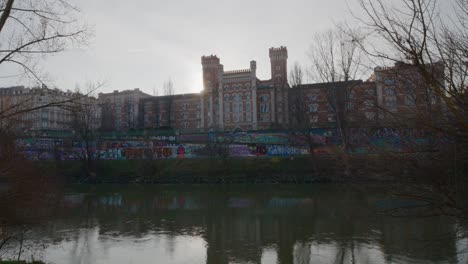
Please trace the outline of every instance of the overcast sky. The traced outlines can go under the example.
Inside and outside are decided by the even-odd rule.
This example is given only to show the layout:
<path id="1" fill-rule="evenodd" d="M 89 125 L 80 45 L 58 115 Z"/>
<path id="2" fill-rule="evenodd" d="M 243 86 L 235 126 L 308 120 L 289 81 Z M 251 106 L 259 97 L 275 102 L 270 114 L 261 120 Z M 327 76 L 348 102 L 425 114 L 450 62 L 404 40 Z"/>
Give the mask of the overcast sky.
<path id="1" fill-rule="evenodd" d="M 256 60 L 260 79 L 270 79 L 268 50 L 270 47 L 287 46 L 289 53 L 289 67 L 296 61 L 304 65 L 308 63 L 306 54 L 314 33 L 325 30 L 346 19 L 350 19 L 346 0 L 203 0 L 79 0 L 78 3 L 87 22 L 95 27 L 95 35 L 89 46 L 79 49 L 72 49 L 49 58 L 43 65 L 49 74 L 53 85 L 65 90 L 74 89 L 77 82 L 83 87 L 84 83 L 89 82 L 105 81 L 106 85 L 101 92 L 138 88 L 152 95 L 154 87 L 161 89 L 163 81 L 172 78 L 177 93 L 199 92 L 202 88 L 201 55 L 217 54 L 227 70 L 248 68 L 250 60 Z M 12 85 L 13 80 L 0 79 L 0 86 Z M 353 0 L 347 0 L 352 4 Z"/>

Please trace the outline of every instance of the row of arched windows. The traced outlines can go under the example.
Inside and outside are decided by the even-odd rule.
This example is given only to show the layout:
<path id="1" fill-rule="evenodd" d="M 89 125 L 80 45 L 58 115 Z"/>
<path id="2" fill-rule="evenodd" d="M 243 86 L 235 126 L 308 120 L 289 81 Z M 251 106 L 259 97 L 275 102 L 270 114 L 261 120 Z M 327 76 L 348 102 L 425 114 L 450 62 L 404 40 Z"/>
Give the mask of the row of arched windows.
<path id="1" fill-rule="evenodd" d="M 251 96 L 249 92 L 244 94 L 240 93 L 232 95 L 232 113 L 234 122 L 243 122 L 243 113 L 246 112 L 245 117 L 246 115 L 246 121 L 251 122 L 251 115 L 252 107 Z M 226 94 L 224 97 L 224 105 L 225 119 L 228 123 L 230 121 L 231 111 L 230 105 L 231 101 L 230 95 Z M 244 99 L 245 101 L 245 112 L 244 109 Z"/>
<path id="2" fill-rule="evenodd" d="M 244 98 L 245 100 L 246 107 L 245 110 L 247 112 L 251 112 L 251 97 L 250 93 L 245 93 L 245 98 L 243 94 L 241 93 L 237 93 L 239 94 L 233 94 L 232 97 L 232 112 L 235 113 L 243 112 L 243 106 Z M 231 112 L 230 111 L 230 96 L 231 95 L 228 94 L 224 95 L 224 111 L 227 113 Z"/>
<path id="3" fill-rule="evenodd" d="M 246 89 L 250 89 L 251 87 L 252 86 L 248 83 L 244 85 L 242 84 L 225 85 L 224 88 L 224 90 L 230 90 L 228 89 L 236 90 L 240 90 L 245 88 Z"/>

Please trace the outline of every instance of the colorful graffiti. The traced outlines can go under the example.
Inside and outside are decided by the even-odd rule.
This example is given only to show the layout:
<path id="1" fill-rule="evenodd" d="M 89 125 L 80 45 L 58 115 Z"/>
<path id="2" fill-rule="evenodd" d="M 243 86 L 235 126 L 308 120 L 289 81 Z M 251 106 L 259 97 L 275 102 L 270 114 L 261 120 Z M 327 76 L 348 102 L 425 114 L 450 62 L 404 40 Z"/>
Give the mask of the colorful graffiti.
<path id="1" fill-rule="evenodd" d="M 201 134 L 178 135 L 178 140 L 172 137 L 158 137 L 143 139 L 119 140 L 115 139 L 98 142 L 85 142 L 77 140 L 67 139 L 34 138 L 18 139 L 16 143 L 18 147 L 26 157 L 32 160 L 76 160 L 84 158 L 88 154 L 85 150 L 87 146 L 91 148 L 93 157 L 108 160 L 193 158 L 213 155 L 214 153 L 236 157 L 283 156 L 293 156 L 308 155 L 311 150 L 316 154 L 332 154 L 343 150 L 343 141 L 337 129 L 322 129 L 312 129 L 307 132 L 293 132 L 289 131 L 277 132 L 252 132 L 218 133 L 213 132 Z M 386 151 L 401 152 L 421 152 L 439 150 L 448 140 L 441 135 L 434 135 L 425 131 L 416 129 L 378 128 L 355 128 L 348 131 L 347 145 L 349 152 L 358 154 L 377 153 Z"/>
<path id="2" fill-rule="evenodd" d="M 271 145 L 267 146 L 267 155 L 270 156 L 297 156 L 310 154 L 307 148 L 303 148 L 291 146 L 283 145 Z"/>
<path id="3" fill-rule="evenodd" d="M 217 141 L 221 143 L 252 143 L 275 144 L 289 144 L 289 138 L 288 133 L 278 132 L 280 133 L 273 133 L 251 132 L 236 132 L 234 133 L 222 133 L 217 136 Z"/>
<path id="4" fill-rule="evenodd" d="M 234 145 L 229 145 L 229 154 L 230 156 L 239 157 L 254 157 L 263 156 L 267 155 L 268 151 L 266 146 L 262 144 L 236 144 Z"/>
<path id="5" fill-rule="evenodd" d="M 183 142 L 198 143 L 205 143 L 210 141 L 209 136 L 208 134 L 182 134 L 184 135 L 179 135 L 179 139 L 178 137 L 179 142 Z"/>

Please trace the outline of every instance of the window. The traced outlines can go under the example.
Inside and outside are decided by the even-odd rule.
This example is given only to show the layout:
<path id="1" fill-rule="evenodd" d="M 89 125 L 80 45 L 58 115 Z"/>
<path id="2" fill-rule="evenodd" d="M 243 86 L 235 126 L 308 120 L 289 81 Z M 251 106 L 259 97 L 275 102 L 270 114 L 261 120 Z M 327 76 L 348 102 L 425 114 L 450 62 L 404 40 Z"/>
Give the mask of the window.
<path id="1" fill-rule="evenodd" d="M 409 107 L 415 107 L 416 105 L 416 100 L 413 95 L 406 95 L 405 98 L 405 104 Z"/>
<path id="2" fill-rule="evenodd" d="M 248 82 L 245 86 L 246 89 L 250 89 L 250 84 Z"/>
<path id="3" fill-rule="evenodd" d="M 374 107 L 374 103 L 373 100 L 365 100 L 364 103 L 366 108 L 370 108 Z"/>
<path id="4" fill-rule="evenodd" d="M 226 84 L 224 87 L 224 90 L 228 90 L 229 88 L 228 84 L 227 86 Z"/>
<path id="5" fill-rule="evenodd" d="M 349 100 L 354 100 L 356 96 L 355 97 L 355 92 L 356 91 L 352 90 L 349 95 Z"/>
<path id="6" fill-rule="evenodd" d="M 374 120 L 375 118 L 375 113 L 373 112 L 365 112 L 365 115 L 366 119 L 370 120 Z"/>
<path id="7" fill-rule="evenodd" d="M 386 108 L 390 111 L 395 111 L 396 109 L 397 104 L 397 100 L 395 91 L 394 87 L 387 87 L 385 90 L 385 96 L 386 94 L 385 103 Z"/>
<path id="8" fill-rule="evenodd" d="M 370 97 L 374 96 L 374 90 L 370 89 L 366 89 L 365 91 L 365 95 L 366 97 Z"/>
<path id="9" fill-rule="evenodd" d="M 388 87 L 385 90 L 385 95 L 388 96 L 396 96 L 395 88 L 392 86 Z"/>
<path id="10" fill-rule="evenodd" d="M 238 95 L 236 94 L 234 94 L 232 98 L 233 108 L 232 112 L 235 113 L 239 112 L 238 105 Z"/>
<path id="11" fill-rule="evenodd" d="M 244 111 L 243 106 L 243 94 L 238 94 L 238 104 L 239 112 L 243 112 Z"/>
<path id="12" fill-rule="evenodd" d="M 261 98 L 261 112 L 264 113 L 268 113 L 269 111 L 269 96 L 267 95 L 261 95 L 260 100 Z"/>
<path id="13" fill-rule="evenodd" d="M 242 117 L 243 107 L 242 94 L 234 94 L 233 97 L 233 116 L 234 122 L 237 122 L 242 121 L 243 118 Z"/>
<path id="14" fill-rule="evenodd" d="M 317 101 L 317 97 L 318 99 L 317 95 L 310 95 L 309 97 L 309 101 L 312 102 L 313 102 Z"/>
<path id="15" fill-rule="evenodd" d="M 270 120 L 270 118 L 268 114 L 265 114 L 261 115 L 261 121 L 264 122 L 269 122 Z"/>
<path id="16" fill-rule="evenodd" d="M 318 123 L 318 116 L 316 115 L 312 116 L 310 118 L 310 123 Z"/>
<path id="17" fill-rule="evenodd" d="M 385 104 L 386 108 L 390 111 L 395 111 L 396 109 L 396 98 L 387 98 L 385 102 Z"/>
<path id="18" fill-rule="evenodd" d="M 388 78 L 384 80 L 384 83 L 387 85 L 393 85 L 395 82 L 396 81 L 392 78 Z"/>
<path id="19" fill-rule="evenodd" d="M 316 103 L 313 103 L 309 104 L 309 111 L 310 113 L 314 113 L 318 111 L 318 104 Z"/>
<path id="20" fill-rule="evenodd" d="M 428 91 L 430 103 L 434 105 L 435 104 L 437 103 L 437 97 L 433 89 L 431 89 Z"/>
<path id="21" fill-rule="evenodd" d="M 328 114 L 327 118 L 328 120 L 328 122 L 335 122 L 336 121 L 336 117 L 335 114 Z"/>
<path id="22" fill-rule="evenodd" d="M 189 104 L 185 103 L 183 104 L 182 105 L 182 110 L 187 110 L 188 106 L 188 105 Z"/>
<path id="23" fill-rule="evenodd" d="M 246 111 L 247 113 L 251 112 L 251 100 L 250 93 L 246 93 Z"/>
<path id="24" fill-rule="evenodd" d="M 230 102 L 229 95 L 225 95 L 224 98 L 224 109 L 225 113 L 229 113 L 230 111 Z"/>

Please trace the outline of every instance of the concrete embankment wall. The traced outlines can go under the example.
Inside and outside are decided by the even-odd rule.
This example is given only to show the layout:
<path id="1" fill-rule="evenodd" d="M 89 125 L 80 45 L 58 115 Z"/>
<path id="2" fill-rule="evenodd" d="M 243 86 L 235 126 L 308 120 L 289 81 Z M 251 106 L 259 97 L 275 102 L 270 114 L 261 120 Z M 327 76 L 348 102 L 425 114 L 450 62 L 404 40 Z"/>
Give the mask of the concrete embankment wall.
<path id="1" fill-rule="evenodd" d="M 259 131 L 227 133 L 223 132 L 217 133 L 186 134 L 174 136 L 148 136 L 114 137 L 100 138 L 86 142 L 77 138 L 21 138 L 17 140 L 17 146 L 29 160 L 80 160 L 84 154 L 92 156 L 96 159 L 111 160 L 125 160 L 144 159 L 148 160 L 184 158 L 203 158 L 222 155 L 232 157 L 287 157 L 313 155 L 330 155 L 345 151 L 350 154 L 373 154 L 389 152 L 408 153 L 425 152 L 438 150 L 449 142 L 441 135 L 433 135 L 420 130 L 412 129 L 378 128 L 374 129 L 351 129 L 345 150 L 343 139 L 336 129 L 312 129 L 308 132 L 282 131 L 273 132 L 269 131 Z"/>

